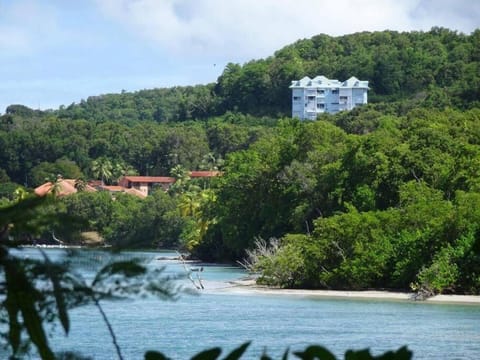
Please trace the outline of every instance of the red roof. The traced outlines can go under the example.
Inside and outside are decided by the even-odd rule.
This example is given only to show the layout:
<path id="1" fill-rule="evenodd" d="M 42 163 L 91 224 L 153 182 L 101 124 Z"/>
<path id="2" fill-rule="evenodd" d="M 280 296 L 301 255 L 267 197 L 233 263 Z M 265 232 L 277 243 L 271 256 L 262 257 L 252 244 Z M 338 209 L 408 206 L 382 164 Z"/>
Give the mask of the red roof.
<path id="1" fill-rule="evenodd" d="M 75 187 L 76 181 L 75 179 L 59 179 L 57 182 L 56 196 L 64 196 L 72 194 L 77 192 L 77 188 Z M 51 192 L 55 186 L 52 182 L 48 182 L 41 185 L 34 189 L 35 194 L 38 196 L 44 196 Z M 96 189 L 89 185 L 85 185 L 84 191 L 91 192 L 96 191 Z"/>
<path id="2" fill-rule="evenodd" d="M 210 177 L 221 176 L 223 173 L 220 171 L 189 171 L 190 177 Z"/>
<path id="3" fill-rule="evenodd" d="M 124 179 L 130 182 L 141 183 L 174 183 L 176 179 L 172 177 L 152 176 L 126 176 L 122 179 Z"/>

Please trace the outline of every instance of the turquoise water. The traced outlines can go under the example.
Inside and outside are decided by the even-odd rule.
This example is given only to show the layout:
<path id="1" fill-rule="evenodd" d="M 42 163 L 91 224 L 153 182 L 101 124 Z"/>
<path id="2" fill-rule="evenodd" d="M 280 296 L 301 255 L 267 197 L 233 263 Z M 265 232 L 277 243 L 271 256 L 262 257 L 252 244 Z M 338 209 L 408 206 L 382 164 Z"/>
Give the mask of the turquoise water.
<path id="1" fill-rule="evenodd" d="M 104 302 L 104 307 L 114 328 L 125 359 L 142 359 L 145 350 L 157 350 L 174 359 L 187 359 L 199 351 L 209 347 L 222 346 L 227 352 L 246 341 L 253 341 L 244 359 L 256 359 L 265 349 L 272 356 L 278 359 L 288 346 L 292 350 L 299 350 L 310 344 L 325 345 L 339 357 L 343 358 L 344 351 L 349 348 L 359 349 L 369 347 L 374 355 L 406 345 L 414 352 L 414 359 L 478 359 L 480 352 L 480 306 L 391 301 L 334 299 L 231 293 L 222 288 L 229 286 L 228 281 L 242 277 L 244 273 L 240 268 L 204 265 L 202 276 L 206 289 L 198 296 L 184 295 L 176 302 L 163 301 L 155 299 L 141 299 L 125 302 Z M 75 350 L 98 359 L 116 359 L 115 351 L 107 330 L 95 308 L 83 307 L 71 311 L 72 329 L 67 338 L 58 331 L 51 340 L 55 348 Z M 158 253 L 136 253 L 149 261 L 149 267 L 166 266 L 166 273 L 184 272 L 183 266 L 175 261 L 156 260 Z M 58 257 L 59 251 L 49 251 L 52 257 Z M 34 249 L 28 249 L 27 254 L 34 257 Z M 177 256 L 173 253 L 164 253 L 160 256 Z M 185 287 L 192 284 L 188 281 L 184 281 Z"/>

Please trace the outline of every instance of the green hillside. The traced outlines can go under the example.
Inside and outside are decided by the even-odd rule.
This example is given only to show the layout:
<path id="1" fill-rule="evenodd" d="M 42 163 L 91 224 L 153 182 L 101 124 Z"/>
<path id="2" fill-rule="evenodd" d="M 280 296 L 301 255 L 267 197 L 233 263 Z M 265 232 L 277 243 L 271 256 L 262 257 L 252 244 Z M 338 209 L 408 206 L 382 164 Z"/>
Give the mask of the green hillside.
<path id="1" fill-rule="evenodd" d="M 206 118 L 232 111 L 255 115 L 286 116 L 290 115 L 290 103 L 291 95 L 289 87 L 292 80 L 308 76 L 324 75 L 330 78 L 344 80 L 352 76 L 368 81 L 371 88 L 369 95 L 370 102 L 393 102 L 412 99 L 426 106 L 442 108 L 446 106 L 462 109 L 478 106 L 480 91 L 480 29 L 468 35 L 442 28 L 434 28 L 428 32 L 400 32 L 390 31 L 358 33 L 336 37 L 321 35 L 298 41 L 279 50 L 266 59 L 254 60 L 242 65 L 229 63 L 215 84 L 145 90 L 131 93 L 109 94 L 89 97 L 79 103 L 61 107 L 55 114 L 62 118 L 83 119 L 99 122 L 110 120 L 128 123 L 140 121 L 173 122 Z"/>

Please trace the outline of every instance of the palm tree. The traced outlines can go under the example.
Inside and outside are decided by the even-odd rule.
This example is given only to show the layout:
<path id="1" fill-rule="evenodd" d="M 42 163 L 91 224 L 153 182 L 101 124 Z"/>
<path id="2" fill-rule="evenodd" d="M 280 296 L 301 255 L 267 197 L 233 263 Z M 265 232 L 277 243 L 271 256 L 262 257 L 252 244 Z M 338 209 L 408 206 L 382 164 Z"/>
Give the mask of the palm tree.
<path id="1" fill-rule="evenodd" d="M 102 182 L 102 186 L 103 185 L 111 180 L 113 175 L 113 167 L 112 163 L 108 158 L 104 157 L 100 157 L 92 161 L 91 169 L 92 173 L 93 176 L 98 179 L 100 178 Z"/>
<path id="2" fill-rule="evenodd" d="M 224 164 L 224 160 L 219 156 L 218 159 L 213 152 L 209 152 L 203 156 L 200 166 L 200 170 L 216 171 L 220 169 Z"/>
<path id="3" fill-rule="evenodd" d="M 87 182 L 83 179 L 79 179 L 81 178 L 75 180 L 75 184 L 74 185 L 78 192 L 84 192 L 87 186 Z"/>
<path id="4" fill-rule="evenodd" d="M 191 217 L 196 218 L 198 217 L 201 205 L 201 198 L 197 192 L 190 191 L 186 191 L 181 195 L 178 207 L 179 207 L 180 212 L 183 217 Z"/>
<path id="5" fill-rule="evenodd" d="M 119 161 L 112 164 L 112 178 L 117 184 L 123 176 L 130 175 L 138 175 L 138 173 L 135 168 L 134 168 L 130 165 L 122 161 Z"/>
<path id="6" fill-rule="evenodd" d="M 189 172 L 180 165 L 176 165 L 176 166 L 172 168 L 170 172 L 172 176 L 176 179 L 175 183 L 170 187 L 170 192 L 175 193 L 183 193 L 186 189 L 190 179 Z"/>

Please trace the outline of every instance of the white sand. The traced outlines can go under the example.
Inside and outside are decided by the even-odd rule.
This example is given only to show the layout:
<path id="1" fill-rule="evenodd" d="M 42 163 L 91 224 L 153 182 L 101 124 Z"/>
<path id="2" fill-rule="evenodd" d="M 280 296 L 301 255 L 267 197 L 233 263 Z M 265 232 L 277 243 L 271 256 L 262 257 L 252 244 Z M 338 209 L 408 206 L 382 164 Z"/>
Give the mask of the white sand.
<path id="1" fill-rule="evenodd" d="M 231 282 L 229 287 L 217 288 L 216 291 L 243 294 L 287 295 L 288 296 L 312 297 L 346 298 L 369 299 L 397 300 L 406 301 L 414 301 L 412 298 L 413 293 L 403 292 L 396 292 L 369 290 L 361 291 L 348 291 L 326 290 L 308 290 L 286 289 L 279 289 L 256 285 L 254 280 L 242 280 Z M 437 295 L 427 299 L 426 302 L 433 303 L 450 303 L 473 304 L 480 305 L 480 296 L 468 295 Z"/>

